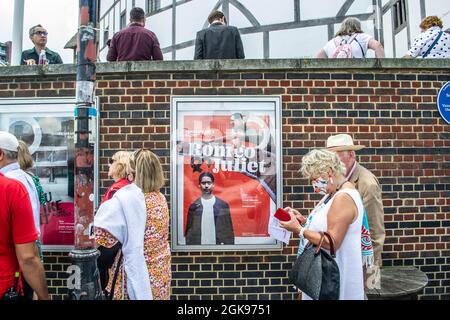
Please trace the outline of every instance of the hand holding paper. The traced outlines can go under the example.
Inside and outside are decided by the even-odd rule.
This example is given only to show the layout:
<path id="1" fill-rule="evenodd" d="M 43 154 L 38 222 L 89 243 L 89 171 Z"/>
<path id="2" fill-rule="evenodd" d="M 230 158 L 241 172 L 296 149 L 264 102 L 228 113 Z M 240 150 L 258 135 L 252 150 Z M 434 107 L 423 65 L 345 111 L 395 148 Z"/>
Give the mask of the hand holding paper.
<path id="1" fill-rule="evenodd" d="M 279 226 L 279 222 L 278 218 L 270 217 L 269 225 L 268 227 L 268 231 L 269 235 L 275 239 L 283 242 L 287 244 L 288 244 L 292 234 L 293 233 Z"/>

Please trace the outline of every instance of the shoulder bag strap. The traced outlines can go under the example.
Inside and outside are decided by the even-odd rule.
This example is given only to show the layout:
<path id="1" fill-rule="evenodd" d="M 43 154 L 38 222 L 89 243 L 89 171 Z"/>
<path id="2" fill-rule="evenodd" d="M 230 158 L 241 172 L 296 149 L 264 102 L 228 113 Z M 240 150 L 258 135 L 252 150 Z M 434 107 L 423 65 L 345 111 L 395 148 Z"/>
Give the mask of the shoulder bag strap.
<path id="1" fill-rule="evenodd" d="M 114 294 L 115 286 L 120 268 L 123 257 L 123 253 L 121 248 L 120 250 L 120 254 L 119 258 L 115 271 L 112 283 L 111 290 L 111 291 L 108 298 L 109 300 L 113 300 Z"/>
<path id="2" fill-rule="evenodd" d="M 443 33 L 443 31 L 440 31 L 438 35 L 432 44 L 428 49 L 422 56 L 422 58 L 426 58 L 430 53 L 431 51 L 437 43 L 442 35 Z"/>
<path id="3" fill-rule="evenodd" d="M 330 253 L 333 258 L 335 258 L 336 257 L 335 242 L 334 238 L 327 232 L 324 232 L 323 235 L 327 237 L 329 241 L 330 245 Z"/>
<path id="4" fill-rule="evenodd" d="M 319 253 L 321 248 L 323 244 L 324 238 L 324 234 L 323 232 L 319 232 L 319 233 L 321 237 L 318 245 L 315 252 L 317 254 Z"/>
<path id="5" fill-rule="evenodd" d="M 351 35 L 347 43 L 350 44 L 351 44 L 352 41 L 355 40 L 355 39 L 357 35 L 357 33 L 356 33 L 352 35 Z"/>
<path id="6" fill-rule="evenodd" d="M 363 48 L 359 41 L 356 39 L 356 36 L 354 40 L 358 43 L 358 44 L 362 52 L 363 58 L 366 58 L 364 49 Z"/>

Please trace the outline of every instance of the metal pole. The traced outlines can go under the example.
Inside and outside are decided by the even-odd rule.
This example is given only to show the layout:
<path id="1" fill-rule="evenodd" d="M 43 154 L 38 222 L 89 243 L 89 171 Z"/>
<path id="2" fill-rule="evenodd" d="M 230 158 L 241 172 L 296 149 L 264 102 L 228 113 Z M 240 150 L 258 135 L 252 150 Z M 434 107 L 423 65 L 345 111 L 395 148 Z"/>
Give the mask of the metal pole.
<path id="1" fill-rule="evenodd" d="M 12 58 L 11 65 L 20 65 L 21 63 L 22 48 L 23 36 L 23 32 L 24 10 L 24 0 L 15 0 L 14 5 L 14 16 L 12 46 Z"/>
<path id="2" fill-rule="evenodd" d="M 96 74 L 97 45 L 98 5 L 97 0 L 79 0 L 79 28 L 77 46 L 77 69 L 75 121 L 75 192 L 74 199 L 75 215 L 75 248 L 70 254 L 73 264 L 79 269 L 80 279 L 78 287 L 69 290 L 69 300 L 98 300 L 102 299 L 98 269 L 96 260 L 100 253 L 96 249 L 93 231 L 94 207 L 94 167 L 95 121 L 91 121 L 98 115 L 94 107 L 94 98 Z"/>

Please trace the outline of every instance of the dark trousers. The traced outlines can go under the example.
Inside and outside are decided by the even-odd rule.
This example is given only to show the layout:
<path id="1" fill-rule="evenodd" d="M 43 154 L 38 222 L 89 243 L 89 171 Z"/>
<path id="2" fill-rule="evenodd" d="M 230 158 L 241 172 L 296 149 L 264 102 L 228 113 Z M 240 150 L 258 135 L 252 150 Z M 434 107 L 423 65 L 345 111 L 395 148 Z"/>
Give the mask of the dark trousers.
<path id="1" fill-rule="evenodd" d="M 97 260 L 97 266 L 99 270 L 99 273 L 101 285 L 101 289 L 104 291 L 108 283 L 109 279 L 109 270 L 112 266 L 114 262 L 116 256 L 121 247 L 121 243 L 117 243 L 116 245 L 110 248 L 102 247 L 104 246 L 99 246 L 98 249 L 100 251 L 100 255 Z"/>

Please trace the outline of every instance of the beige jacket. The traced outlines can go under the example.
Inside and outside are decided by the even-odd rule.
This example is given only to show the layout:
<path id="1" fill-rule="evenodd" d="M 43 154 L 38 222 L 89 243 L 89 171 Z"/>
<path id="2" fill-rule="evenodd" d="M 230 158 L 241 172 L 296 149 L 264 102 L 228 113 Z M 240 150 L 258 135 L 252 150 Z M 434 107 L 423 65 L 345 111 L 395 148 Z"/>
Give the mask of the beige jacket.
<path id="1" fill-rule="evenodd" d="M 384 211 L 382 201 L 382 194 L 380 185 L 377 179 L 369 170 L 357 163 L 355 169 L 349 179 L 350 182 L 354 183 L 362 198 L 365 209 L 367 214 L 374 251 L 375 265 L 382 267 L 382 260 L 381 255 L 385 238 L 384 215 Z"/>

